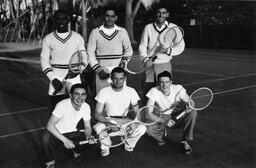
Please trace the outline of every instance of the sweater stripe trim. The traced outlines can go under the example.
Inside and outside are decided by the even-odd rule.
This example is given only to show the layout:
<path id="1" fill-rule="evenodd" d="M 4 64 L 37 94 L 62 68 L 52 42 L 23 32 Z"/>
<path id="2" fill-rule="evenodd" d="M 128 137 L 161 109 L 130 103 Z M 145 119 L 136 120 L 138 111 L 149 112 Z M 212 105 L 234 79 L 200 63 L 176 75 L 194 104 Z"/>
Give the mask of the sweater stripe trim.
<path id="1" fill-rule="evenodd" d="M 110 41 L 111 40 L 117 35 L 118 31 L 119 30 L 115 30 L 115 32 L 111 35 L 109 36 L 106 34 L 101 30 L 99 30 L 100 34 L 106 39 Z"/>
<path id="2" fill-rule="evenodd" d="M 169 26 L 165 25 L 165 29 L 164 27 L 161 31 L 159 31 L 154 23 L 153 22 L 153 26 L 156 31 L 160 34 L 166 29 L 168 29 L 166 28 Z"/>
<path id="3" fill-rule="evenodd" d="M 67 42 L 71 37 L 72 35 L 72 31 L 70 31 L 69 35 L 64 39 L 63 39 L 57 35 L 59 34 L 56 33 L 56 31 L 54 31 L 54 36 L 55 36 L 57 40 L 61 41 L 63 43 Z"/>

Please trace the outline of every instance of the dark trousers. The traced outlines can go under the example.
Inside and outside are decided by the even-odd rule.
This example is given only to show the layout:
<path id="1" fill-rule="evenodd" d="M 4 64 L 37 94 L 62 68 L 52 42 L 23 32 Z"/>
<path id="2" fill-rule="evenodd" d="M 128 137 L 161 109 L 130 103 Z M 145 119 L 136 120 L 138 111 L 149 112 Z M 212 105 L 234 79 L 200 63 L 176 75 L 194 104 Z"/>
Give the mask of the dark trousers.
<path id="1" fill-rule="evenodd" d="M 182 141 L 189 140 L 193 140 L 193 131 L 196 123 L 197 115 L 197 111 L 193 110 L 188 113 L 183 116 L 185 117 L 183 117 L 177 121 L 174 122 L 176 122 L 174 126 L 170 127 L 174 129 L 177 128 L 183 128 L 182 139 Z M 158 122 L 157 124 L 151 125 L 147 127 L 147 135 L 151 136 L 152 137 L 158 141 L 162 141 L 164 136 L 165 136 L 165 130 L 168 128 L 165 123 L 160 123 Z M 180 102 L 174 109 L 172 115 L 176 116 L 186 109 L 186 105 L 184 102 Z"/>
<path id="2" fill-rule="evenodd" d="M 54 159 L 54 152 L 58 146 L 62 145 L 64 146 L 63 144 L 60 140 L 55 137 L 52 133 L 47 130 L 46 129 L 44 135 L 43 133 L 42 142 L 42 149 L 44 153 L 45 158 L 45 162 L 53 161 Z M 72 133 L 67 133 L 63 134 L 64 136 L 73 141 L 78 140 L 79 140 L 83 139 L 84 135 L 84 133 L 80 132 L 70 132 Z M 77 148 L 71 149 L 67 149 L 64 147 L 65 148 L 65 150 L 69 156 L 73 156 L 74 153 L 78 153 Z"/>

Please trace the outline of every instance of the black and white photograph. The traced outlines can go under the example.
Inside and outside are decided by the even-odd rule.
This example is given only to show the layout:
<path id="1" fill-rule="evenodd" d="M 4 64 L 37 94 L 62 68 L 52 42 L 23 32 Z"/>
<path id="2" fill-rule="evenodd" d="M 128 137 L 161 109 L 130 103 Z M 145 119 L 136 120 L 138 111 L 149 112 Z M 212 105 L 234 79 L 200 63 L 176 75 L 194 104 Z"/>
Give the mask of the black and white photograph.
<path id="1" fill-rule="evenodd" d="M 0 168 L 206 168 L 252 168 L 256 167 L 256 52 L 256 0 L 0 0 Z"/>

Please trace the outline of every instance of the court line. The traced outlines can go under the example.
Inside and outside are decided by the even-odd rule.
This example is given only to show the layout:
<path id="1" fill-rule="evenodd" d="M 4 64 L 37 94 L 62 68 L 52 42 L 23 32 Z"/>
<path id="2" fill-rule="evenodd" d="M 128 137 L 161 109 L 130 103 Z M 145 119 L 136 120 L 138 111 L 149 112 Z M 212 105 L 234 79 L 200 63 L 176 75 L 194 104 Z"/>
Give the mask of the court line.
<path id="1" fill-rule="evenodd" d="M 46 80 L 46 78 L 36 78 L 34 79 L 20 80 L 9 82 L 0 82 L 0 85 L 11 84 L 13 84 L 21 82 L 32 82 L 34 81 L 43 80 L 44 82 L 48 82 Z"/>
<path id="2" fill-rule="evenodd" d="M 0 55 L 0 60 L 11 61 L 19 62 L 26 63 L 36 64 L 40 64 L 40 60 L 27 59 L 21 58 L 23 59 L 17 58 L 2 57 Z"/>
<path id="3" fill-rule="evenodd" d="M 1 134 L 0 139 L 3 138 L 5 138 L 18 135 L 24 134 L 37 131 L 40 130 L 45 129 L 45 127 L 40 127 L 40 128 L 28 130 L 20 132 L 8 134 L 2 135 Z M 234 89 L 227 90 L 216 92 L 213 94 L 216 95 L 227 93 L 238 91 L 244 90 L 256 87 L 256 83 L 255 85 L 248 86 Z"/>
<path id="4" fill-rule="evenodd" d="M 211 80 L 206 81 L 202 82 L 201 80 L 201 82 L 197 82 L 186 84 L 183 86 L 188 86 L 198 84 L 200 84 L 214 82 L 226 80 L 231 79 L 242 77 L 245 77 L 252 76 L 256 75 L 256 73 L 252 73 L 250 74 L 245 74 L 234 76 L 223 78 Z M 25 113 L 27 112 L 40 110 L 47 109 L 47 107 L 41 107 L 33 109 L 18 111 L 10 113 L 8 113 L 0 114 L 0 118 L 1 117 L 9 115 L 12 115 Z M 249 88 L 255 87 L 255 85 L 251 85 L 253 86 L 244 87 L 236 89 L 229 90 L 228 92 L 233 91 L 237 91 Z M 214 93 L 214 95 L 220 94 L 221 92 L 219 93 Z M 227 91 L 221 91 L 224 93 Z"/>
<path id="5" fill-rule="evenodd" d="M 45 129 L 47 127 L 41 127 L 39 128 L 33 129 L 20 132 L 10 134 L 2 135 L 1 134 L 0 139 L 3 138 L 11 137 L 14 136 L 28 133 L 34 132 Z"/>
<path id="6" fill-rule="evenodd" d="M 256 87 L 256 83 L 255 85 L 248 86 L 234 89 L 233 89 L 228 90 L 220 91 L 212 94 L 216 95 L 219 95 L 220 94 L 234 92 L 248 89 Z"/>
<path id="7" fill-rule="evenodd" d="M 25 113 L 33 111 L 44 110 L 42 109 L 46 109 L 49 107 L 41 107 L 37 108 L 34 108 L 26 110 L 17 111 L 13 112 L 9 113 L 11 112 L 7 113 L 0 114 L 0 117 L 8 116 L 9 115 L 13 115 Z"/>
<path id="8" fill-rule="evenodd" d="M 173 71 L 182 72 L 195 74 L 204 75 L 218 77 L 222 77 L 223 75 L 208 73 L 206 73 L 194 71 L 189 71 L 185 70 L 173 69 Z"/>
<path id="9" fill-rule="evenodd" d="M 243 74 L 234 76 L 230 76 L 225 78 L 221 78 L 210 80 L 204 81 L 196 82 L 185 84 L 183 85 L 185 86 L 189 86 L 193 85 L 206 83 L 215 82 L 227 80 L 232 79 L 243 77 L 253 76 L 256 75 L 256 73 L 253 73 L 249 74 Z"/>

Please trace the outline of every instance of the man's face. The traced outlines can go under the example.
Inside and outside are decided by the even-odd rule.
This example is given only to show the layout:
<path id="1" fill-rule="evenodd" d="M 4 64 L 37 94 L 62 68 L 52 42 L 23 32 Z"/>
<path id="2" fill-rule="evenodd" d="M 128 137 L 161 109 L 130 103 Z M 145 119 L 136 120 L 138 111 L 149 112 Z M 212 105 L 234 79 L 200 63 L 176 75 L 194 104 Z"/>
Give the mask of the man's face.
<path id="1" fill-rule="evenodd" d="M 167 92 L 171 91 L 170 90 L 170 86 L 172 83 L 172 82 L 169 77 L 160 77 L 159 80 L 159 86 L 161 91 L 166 93 Z"/>
<path id="2" fill-rule="evenodd" d="M 63 13 L 60 13 L 55 16 L 55 21 L 56 27 L 58 32 L 63 33 L 68 31 L 69 16 L 68 15 Z"/>
<path id="3" fill-rule="evenodd" d="M 84 88 L 76 88 L 72 94 L 71 95 L 71 100 L 75 105 L 80 106 L 85 102 L 87 96 L 86 91 Z"/>
<path id="4" fill-rule="evenodd" d="M 112 77 L 111 77 L 113 85 L 112 83 L 112 87 L 115 89 L 122 89 L 123 87 L 123 85 L 125 80 L 125 76 L 123 72 L 119 73 L 113 73 Z"/>
<path id="5" fill-rule="evenodd" d="M 159 8 L 156 13 L 156 22 L 162 24 L 165 22 L 169 15 L 169 14 L 166 8 Z"/>
<path id="6" fill-rule="evenodd" d="M 114 27 L 114 25 L 117 19 L 117 16 L 116 16 L 114 11 L 112 10 L 108 10 L 105 12 L 104 19 L 104 25 L 106 28 L 110 28 Z"/>

